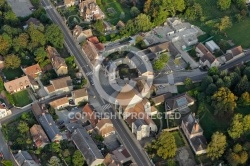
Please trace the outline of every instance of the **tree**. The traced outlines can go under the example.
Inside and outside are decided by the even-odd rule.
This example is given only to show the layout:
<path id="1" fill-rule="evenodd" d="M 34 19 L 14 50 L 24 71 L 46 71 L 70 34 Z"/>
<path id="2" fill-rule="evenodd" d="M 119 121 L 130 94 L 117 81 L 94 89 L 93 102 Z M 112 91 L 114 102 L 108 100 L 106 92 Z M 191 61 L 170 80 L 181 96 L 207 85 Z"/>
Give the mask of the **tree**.
<path id="1" fill-rule="evenodd" d="M 229 17 L 227 16 L 223 16 L 225 17 L 221 18 L 220 22 L 215 25 L 218 27 L 219 31 L 223 31 L 231 27 L 232 25 L 232 23 Z"/>
<path id="2" fill-rule="evenodd" d="M 218 114 L 223 115 L 226 113 L 232 113 L 236 107 L 236 104 L 237 96 L 234 95 L 228 88 L 222 87 L 217 92 L 216 91 L 212 97 L 213 103 L 213 105 L 217 111 Z"/>
<path id="3" fill-rule="evenodd" d="M 11 43 L 7 40 L 1 35 L 0 36 L 0 44 L 1 42 L 0 47 L 0 54 L 2 55 L 6 55 L 8 52 L 11 46 Z"/>
<path id="4" fill-rule="evenodd" d="M 247 134 L 250 130 L 250 115 L 246 115 L 243 119 L 243 126 L 244 134 Z"/>
<path id="5" fill-rule="evenodd" d="M 9 68 L 14 69 L 20 67 L 21 63 L 21 61 L 19 57 L 13 54 L 9 54 L 11 55 L 7 55 L 5 58 L 4 63 L 5 68 Z"/>
<path id="6" fill-rule="evenodd" d="M 232 150 L 231 148 L 227 156 L 227 159 L 230 164 L 230 165 L 235 166 L 239 165 L 240 164 L 245 164 L 248 159 L 248 155 L 247 153 L 240 144 L 236 144 L 233 148 Z"/>
<path id="7" fill-rule="evenodd" d="M 243 106 L 245 106 L 250 105 L 250 96 L 248 92 L 244 92 L 241 96 L 239 100 L 239 103 Z"/>
<path id="8" fill-rule="evenodd" d="M 104 29 L 105 31 L 104 26 L 103 20 L 96 20 L 93 26 L 94 26 L 96 30 L 100 33 L 104 33 Z"/>
<path id="9" fill-rule="evenodd" d="M 63 47 L 64 37 L 62 32 L 58 25 L 54 24 L 49 25 L 46 29 L 45 34 L 46 41 L 50 43 L 50 44 L 56 48 L 61 48 Z"/>
<path id="10" fill-rule="evenodd" d="M 60 144 L 58 143 L 53 142 L 52 144 L 51 142 L 51 148 L 52 152 L 57 153 L 59 153 L 61 148 Z"/>
<path id="11" fill-rule="evenodd" d="M 144 4 L 144 10 L 143 8 L 144 13 L 148 13 L 149 12 L 152 0 L 146 0 Z"/>
<path id="12" fill-rule="evenodd" d="M 202 8 L 200 4 L 198 3 L 194 3 L 194 4 L 193 6 L 189 6 L 186 10 L 185 13 L 185 17 L 190 20 L 194 20 L 202 16 Z"/>
<path id="13" fill-rule="evenodd" d="M 230 88 L 231 86 L 231 78 L 229 76 L 225 76 L 223 79 L 224 85 L 224 87 Z"/>
<path id="14" fill-rule="evenodd" d="M 240 96 L 240 95 L 249 89 L 249 84 L 248 79 L 246 75 L 244 75 L 241 79 L 239 83 L 236 85 L 235 90 L 236 95 Z"/>
<path id="15" fill-rule="evenodd" d="M 37 48 L 34 52 L 35 57 L 36 55 L 35 59 L 39 64 L 43 62 L 44 62 L 47 57 L 47 54 L 44 48 L 45 47 L 41 47 Z"/>
<path id="16" fill-rule="evenodd" d="M 206 94 L 211 95 L 213 95 L 217 90 L 217 86 L 215 84 L 211 83 L 211 85 L 210 83 L 206 90 Z"/>
<path id="17" fill-rule="evenodd" d="M 0 94 L 4 89 L 4 82 L 1 76 L 0 78 Z"/>
<path id="18" fill-rule="evenodd" d="M 166 54 L 161 54 L 159 58 L 158 59 L 154 61 L 153 66 L 154 70 L 160 71 L 161 70 L 164 68 L 169 59 L 169 56 Z"/>
<path id="19" fill-rule="evenodd" d="M 27 47 L 29 41 L 29 37 L 28 34 L 24 33 L 21 33 L 19 36 L 13 39 L 13 46 L 16 52 L 17 52 L 21 49 L 23 49 Z"/>
<path id="20" fill-rule="evenodd" d="M 187 77 L 184 81 L 185 88 L 188 90 L 192 88 L 193 87 L 193 83 L 191 79 L 192 78 Z"/>
<path id="21" fill-rule="evenodd" d="M 176 155 L 176 151 L 177 149 L 174 136 L 170 133 L 170 132 L 166 131 L 162 133 L 156 141 L 152 144 L 152 148 L 156 150 L 157 151 L 157 155 L 163 158 L 164 159 L 171 158 L 175 156 Z"/>
<path id="22" fill-rule="evenodd" d="M 237 14 L 236 13 L 235 18 L 237 22 L 241 22 L 242 20 L 242 16 L 239 14 Z"/>
<path id="23" fill-rule="evenodd" d="M 241 78 L 239 74 L 235 72 L 231 73 L 230 72 L 230 76 L 229 74 L 231 81 L 231 87 L 233 87 L 239 82 Z"/>
<path id="24" fill-rule="evenodd" d="M 134 25 L 137 31 L 139 31 L 143 32 L 147 31 L 151 29 L 153 25 L 150 21 L 150 20 L 149 16 L 148 16 L 144 14 L 139 14 L 134 20 Z"/>
<path id="25" fill-rule="evenodd" d="M 216 86 L 219 88 L 224 87 L 224 82 L 220 77 L 216 82 Z"/>
<path id="26" fill-rule="evenodd" d="M 130 10 L 130 14 L 134 17 L 138 16 L 140 13 L 140 11 L 137 7 L 133 6 Z"/>
<path id="27" fill-rule="evenodd" d="M 62 165 L 59 158 L 55 156 L 52 156 L 48 162 L 47 166 L 62 166 Z"/>
<path id="28" fill-rule="evenodd" d="M 41 2 L 39 1 L 41 0 L 31 0 L 31 3 L 35 8 L 39 8 Z"/>
<path id="29" fill-rule="evenodd" d="M 213 78 L 210 76 L 206 76 L 206 77 L 202 79 L 201 84 L 201 90 L 204 91 L 205 91 L 209 84 L 210 85 L 212 82 L 213 84 Z"/>
<path id="30" fill-rule="evenodd" d="M 28 33 L 30 37 L 31 41 L 33 45 L 33 47 L 35 47 L 40 46 L 38 45 L 44 46 L 46 42 L 45 36 L 44 36 L 43 32 L 42 32 L 36 28 L 33 24 L 30 24 L 28 28 Z M 54 34 L 53 37 L 55 37 Z"/>
<path id="31" fill-rule="evenodd" d="M 76 150 L 73 155 L 72 160 L 72 162 L 74 166 L 83 166 L 85 162 L 81 152 L 79 151 L 81 150 Z"/>
<path id="32" fill-rule="evenodd" d="M 214 75 L 218 75 L 219 74 L 219 70 L 218 67 L 213 67 L 208 70 L 208 75 L 213 76 Z"/>
<path id="33" fill-rule="evenodd" d="M 70 156 L 70 152 L 69 149 L 65 149 L 63 152 L 63 157 L 67 157 Z"/>
<path id="34" fill-rule="evenodd" d="M 247 76 L 248 79 L 250 79 L 250 66 L 248 66 L 244 69 L 243 74 Z"/>
<path id="35" fill-rule="evenodd" d="M 222 10 L 226 10 L 226 9 L 230 8 L 231 2 L 231 0 L 218 0 L 217 3 L 218 8 Z"/>
<path id="36" fill-rule="evenodd" d="M 213 160 L 220 158 L 224 153 L 226 146 L 226 136 L 224 134 L 217 131 L 218 132 L 216 132 L 212 135 L 211 142 L 208 144 L 207 149 L 207 156 L 211 158 Z"/>
<path id="37" fill-rule="evenodd" d="M 17 127 L 17 128 L 19 131 L 19 132 L 23 134 L 28 132 L 29 131 L 29 127 L 27 123 L 24 121 L 20 121 L 20 122 Z"/>
<path id="38" fill-rule="evenodd" d="M 231 138 L 233 139 L 237 139 L 241 137 L 244 131 L 243 130 L 244 126 L 243 125 L 243 116 L 241 114 L 237 114 L 233 117 L 229 130 L 228 128 L 228 133 Z"/>

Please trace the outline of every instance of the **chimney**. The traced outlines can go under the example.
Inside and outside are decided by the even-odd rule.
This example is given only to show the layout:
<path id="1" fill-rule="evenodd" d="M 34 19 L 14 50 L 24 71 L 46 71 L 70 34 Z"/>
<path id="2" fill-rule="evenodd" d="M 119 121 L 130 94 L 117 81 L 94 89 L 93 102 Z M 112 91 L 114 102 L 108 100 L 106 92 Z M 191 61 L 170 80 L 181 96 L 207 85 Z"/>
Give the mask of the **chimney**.
<path id="1" fill-rule="evenodd" d="M 194 127 L 196 132 L 200 131 L 199 130 L 199 124 L 196 122 L 195 121 Z"/>

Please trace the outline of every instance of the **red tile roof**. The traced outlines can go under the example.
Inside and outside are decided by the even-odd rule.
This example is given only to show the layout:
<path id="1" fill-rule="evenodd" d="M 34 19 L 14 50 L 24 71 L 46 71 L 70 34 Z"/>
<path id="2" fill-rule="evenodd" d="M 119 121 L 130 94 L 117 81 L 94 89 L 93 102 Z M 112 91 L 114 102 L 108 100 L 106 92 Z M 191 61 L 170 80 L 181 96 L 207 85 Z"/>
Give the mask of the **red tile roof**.
<path id="1" fill-rule="evenodd" d="M 89 121 L 93 126 L 94 128 L 98 122 L 98 118 L 96 116 L 95 112 L 89 104 L 86 104 L 83 109 L 82 111 L 87 117 L 87 118 Z"/>
<path id="2" fill-rule="evenodd" d="M 23 69 L 24 73 L 29 76 L 33 78 L 35 78 L 39 75 L 38 74 L 42 72 L 41 68 L 40 68 L 39 64 L 35 64 L 35 65 L 30 66 Z"/>

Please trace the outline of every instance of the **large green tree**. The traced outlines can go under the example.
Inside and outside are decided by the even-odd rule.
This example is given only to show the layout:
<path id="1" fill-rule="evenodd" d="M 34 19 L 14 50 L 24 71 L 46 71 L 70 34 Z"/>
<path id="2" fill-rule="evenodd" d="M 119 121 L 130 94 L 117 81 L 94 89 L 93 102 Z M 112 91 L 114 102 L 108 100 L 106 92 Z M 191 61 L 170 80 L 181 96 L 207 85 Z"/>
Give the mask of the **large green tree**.
<path id="1" fill-rule="evenodd" d="M 130 10 L 130 14 L 134 17 L 138 16 L 140 13 L 140 11 L 137 7 L 133 6 Z"/>
<path id="2" fill-rule="evenodd" d="M 62 166 L 62 163 L 61 163 L 59 158 L 55 156 L 52 156 L 48 162 L 47 166 Z"/>
<path id="3" fill-rule="evenodd" d="M 73 155 L 72 160 L 73 165 L 76 166 L 83 166 L 85 162 L 82 154 L 80 151 L 81 150 L 76 150 Z"/>
<path id="4" fill-rule="evenodd" d="M 171 158 L 175 156 L 176 155 L 176 151 L 177 149 L 174 136 L 169 132 L 166 131 L 162 133 L 156 141 L 152 143 L 152 148 L 156 150 L 157 151 L 157 155 L 163 158 L 164 159 Z"/>
<path id="5" fill-rule="evenodd" d="M 62 32 L 58 25 L 54 24 L 50 25 L 46 28 L 45 35 L 47 42 L 48 42 L 53 46 L 57 48 L 61 48 L 63 47 L 64 37 Z"/>
<path id="6" fill-rule="evenodd" d="M 20 67 L 21 63 L 21 62 L 20 58 L 16 55 L 12 54 L 8 55 L 5 57 L 4 63 L 4 67 L 7 68 L 14 69 Z"/>
<path id="7" fill-rule="evenodd" d="M 17 52 L 22 49 L 25 49 L 27 46 L 29 42 L 29 38 L 28 34 L 24 33 L 21 33 L 19 36 L 13 39 L 13 46 L 16 52 Z"/>
<path id="8" fill-rule="evenodd" d="M 19 132 L 23 134 L 28 132 L 29 131 L 29 127 L 27 123 L 24 121 L 20 121 L 17 127 L 17 128 L 19 131 Z"/>
<path id="9" fill-rule="evenodd" d="M 239 99 L 239 103 L 243 106 L 245 106 L 250 105 L 250 94 L 248 92 L 244 92 Z"/>
<path id="10" fill-rule="evenodd" d="M 220 158 L 224 153 L 225 151 L 227 142 L 226 141 L 226 136 L 224 134 L 217 131 L 218 132 L 215 132 L 212 136 L 211 141 L 208 145 L 207 150 L 207 156 L 211 158 L 213 160 Z"/>
<path id="11" fill-rule="evenodd" d="M 222 17 L 224 18 L 221 18 L 220 22 L 216 24 L 216 25 L 219 30 L 219 31 L 223 31 L 231 27 L 232 25 L 232 23 L 230 17 L 226 16 Z"/>
<path id="12" fill-rule="evenodd" d="M 217 0 L 217 4 L 219 9 L 224 10 L 228 9 L 229 7 L 230 9 L 231 1 L 232 0 Z"/>
<path id="13" fill-rule="evenodd" d="M 35 59 L 39 64 L 43 62 L 44 62 L 47 57 L 47 54 L 44 48 L 45 47 L 39 47 L 39 48 L 35 50 L 34 55 L 35 55 Z"/>
<path id="14" fill-rule="evenodd" d="M 28 34 L 30 35 L 31 41 L 34 46 L 32 47 L 36 47 L 40 45 L 43 46 L 44 46 L 46 42 L 45 36 L 43 32 L 37 29 L 39 28 L 35 27 L 35 25 L 31 24 L 30 24 L 28 28 Z"/>
<path id="15" fill-rule="evenodd" d="M 236 144 L 233 148 L 234 149 L 230 149 L 228 155 L 227 154 L 227 159 L 231 166 L 236 166 L 240 164 L 245 164 L 248 159 L 248 154 L 243 148 L 240 144 Z"/>
<path id="16" fill-rule="evenodd" d="M 3 37 L 5 36 L 0 35 L 0 44 L 1 42 L 0 47 L 0 54 L 2 55 L 6 55 L 11 47 L 11 43 L 5 38 Z"/>
<path id="17" fill-rule="evenodd" d="M 234 115 L 234 116 L 229 129 L 228 132 L 229 136 L 233 139 L 237 139 L 241 137 L 244 131 L 242 130 L 244 129 L 243 122 L 243 116 L 241 114 L 238 114 Z"/>
<path id="18" fill-rule="evenodd" d="M 236 107 L 236 104 L 237 96 L 234 95 L 228 88 L 222 87 L 217 92 L 216 91 L 212 97 L 213 102 L 213 106 L 214 106 L 217 112 L 217 114 L 221 115 L 225 115 L 227 113 L 232 113 Z"/>

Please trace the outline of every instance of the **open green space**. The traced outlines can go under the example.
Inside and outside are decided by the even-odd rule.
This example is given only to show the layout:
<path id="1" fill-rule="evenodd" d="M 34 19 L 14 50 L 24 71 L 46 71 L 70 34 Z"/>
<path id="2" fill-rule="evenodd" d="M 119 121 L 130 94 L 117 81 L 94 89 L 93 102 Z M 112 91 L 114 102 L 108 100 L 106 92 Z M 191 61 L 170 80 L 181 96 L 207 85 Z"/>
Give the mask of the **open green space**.
<path id="1" fill-rule="evenodd" d="M 242 107 L 243 106 L 238 106 L 235 111 L 237 113 L 239 113 L 243 115 L 249 115 L 250 113 L 250 106 L 246 106 Z"/>
<path id="2" fill-rule="evenodd" d="M 221 11 L 218 7 L 217 5 L 217 1 L 211 0 L 194 0 L 202 6 L 203 12 L 202 22 L 201 20 L 194 21 L 190 21 L 191 23 L 200 27 L 203 31 L 207 33 L 206 35 L 211 34 L 209 35 L 214 36 L 213 40 L 219 44 L 221 40 L 221 39 L 226 40 L 233 40 L 231 41 L 237 45 L 242 45 L 242 47 L 247 48 L 250 46 L 250 42 L 248 39 L 250 34 L 249 30 L 250 26 L 250 20 L 248 17 L 244 18 L 241 22 L 235 22 L 235 16 L 236 14 L 240 14 L 241 11 L 238 9 L 234 3 L 231 3 L 231 7 L 225 11 Z M 222 32 L 219 32 L 215 26 L 215 24 L 219 22 L 221 18 L 225 17 L 223 16 L 229 16 L 233 24 L 234 25 L 230 28 Z M 229 47 L 234 47 L 232 46 L 227 46 L 226 49 L 231 48 Z M 222 48 L 224 52 L 226 50 Z"/>
<path id="3" fill-rule="evenodd" d="M 27 105 L 31 103 L 32 101 L 30 97 L 29 98 L 29 94 L 27 90 L 24 90 L 13 94 L 12 95 L 15 105 L 15 106 L 22 107 Z"/>
<path id="4" fill-rule="evenodd" d="M 230 120 L 227 119 L 222 117 L 217 117 L 213 115 L 214 110 L 212 106 L 207 104 L 205 104 L 205 106 L 203 110 L 202 109 L 203 115 L 200 116 L 199 121 L 202 128 L 204 132 L 204 136 L 205 136 L 208 142 L 212 139 L 211 138 L 212 134 L 218 131 L 225 133 L 226 132 L 228 127 L 229 127 Z"/>
<path id="5" fill-rule="evenodd" d="M 15 69 L 3 69 L 3 72 L 6 77 L 6 79 L 10 81 L 10 80 L 14 80 L 15 78 L 19 78 L 20 77 L 24 74 L 21 68 L 17 68 Z"/>
<path id="6" fill-rule="evenodd" d="M 185 146 L 185 143 L 180 133 L 178 132 L 180 131 L 175 131 L 170 133 L 174 134 L 173 135 L 175 139 L 175 142 L 178 148 Z"/>
<path id="7" fill-rule="evenodd" d="M 111 22 L 114 25 L 116 25 L 119 20 L 125 21 L 125 22 L 132 18 L 131 14 L 130 13 L 130 9 L 127 7 L 121 6 L 121 4 L 117 1 L 119 0 L 99 0 L 99 3 L 97 0 L 97 3 L 101 9 L 105 14 L 107 21 Z"/>

